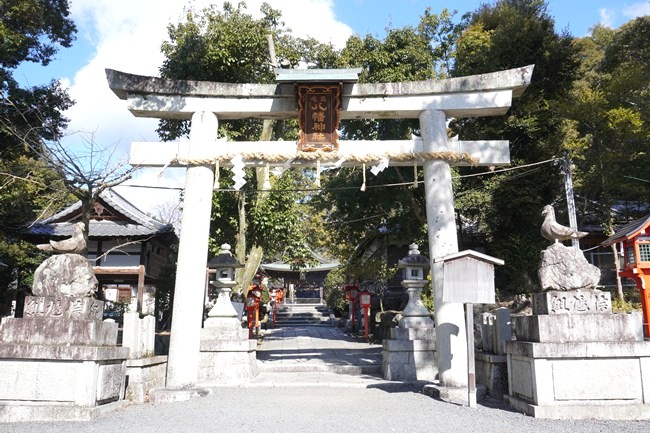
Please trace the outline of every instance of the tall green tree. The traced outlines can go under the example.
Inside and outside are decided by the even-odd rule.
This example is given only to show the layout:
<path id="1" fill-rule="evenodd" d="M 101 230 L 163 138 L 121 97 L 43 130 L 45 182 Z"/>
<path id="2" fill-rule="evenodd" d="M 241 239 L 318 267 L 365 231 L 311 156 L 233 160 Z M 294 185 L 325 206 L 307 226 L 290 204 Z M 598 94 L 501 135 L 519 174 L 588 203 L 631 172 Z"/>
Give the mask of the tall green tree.
<path id="1" fill-rule="evenodd" d="M 598 26 L 593 29 L 591 35 L 576 42 L 584 59 L 583 78 L 577 82 L 566 105 L 566 126 L 568 133 L 566 146 L 570 151 L 576 166 L 577 189 L 583 198 L 582 212 L 597 215 L 609 232 L 613 229 L 612 224 L 615 220 L 624 221 L 640 217 L 650 202 L 650 169 L 648 165 L 648 152 L 650 144 L 650 51 L 647 46 L 650 42 L 650 17 L 639 17 L 614 30 Z"/>
<path id="2" fill-rule="evenodd" d="M 546 2 L 541 0 L 500 0 L 493 4 L 486 4 L 467 16 L 464 22 L 464 29 L 458 41 L 453 76 L 478 74 L 536 64 L 531 83 L 525 94 L 514 102 L 506 117 L 464 119 L 453 122 L 450 127 L 464 139 L 506 139 L 510 141 L 511 160 L 514 165 L 522 165 L 561 157 L 564 138 L 564 128 L 561 108 L 577 76 L 579 60 L 573 39 L 567 32 L 556 32 L 553 18 L 548 14 Z M 559 204 L 563 195 L 560 170 L 552 164 L 535 169 L 463 179 L 457 190 L 456 204 L 460 213 L 472 220 L 479 221 L 491 253 L 506 260 L 506 264 L 499 276 L 499 286 L 519 292 L 534 290 L 537 286 L 536 272 L 539 252 L 545 245 L 539 233 L 543 205 L 554 203 Z M 462 169 L 461 174 L 481 172 L 486 170 Z M 563 206 L 556 206 L 559 215 Z"/>
<path id="3" fill-rule="evenodd" d="M 59 48 L 71 46 L 76 29 L 69 17 L 69 3 L 63 0 L 3 0 L 0 4 L 0 141 L 0 263 L 0 309 L 5 309 L 12 299 L 16 281 L 21 288 L 28 288 L 32 272 L 40 259 L 32 246 L 20 240 L 20 236 L 27 223 L 48 212 L 56 211 L 64 190 L 61 179 L 40 157 L 41 148 L 29 145 L 59 138 L 68 122 L 61 113 L 73 103 L 58 82 L 54 81 L 47 85 L 23 88 L 18 84 L 13 75 L 16 68 L 24 62 L 34 62 L 46 65 L 51 61 Z"/>
<path id="4" fill-rule="evenodd" d="M 336 241 L 329 244 L 339 246 L 335 252 L 342 262 L 348 259 L 356 246 L 366 237 L 388 232 L 391 238 L 401 241 L 419 241 L 426 238 L 426 215 L 423 187 L 412 188 L 414 177 L 421 177 L 421 172 L 409 167 L 389 167 L 376 176 L 366 172 L 367 186 L 365 191 L 360 191 L 364 175 L 362 167 L 341 169 L 323 174 L 323 191 L 309 203 L 316 212 L 323 212 L 326 219 L 327 229 Z M 371 35 L 360 36 L 356 35 L 349 38 L 335 66 L 340 67 L 360 67 L 359 83 L 373 83 L 428 80 L 447 76 L 453 55 L 453 42 L 459 29 L 453 22 L 454 13 L 445 9 L 439 14 L 434 14 L 429 7 L 422 16 L 418 27 L 389 28 L 383 40 Z M 408 139 L 419 132 L 418 120 L 408 119 L 383 120 L 366 119 L 342 121 L 342 138 L 371 140 Z"/>
<path id="5" fill-rule="evenodd" d="M 615 226 L 644 215 L 650 203 L 650 168 L 648 164 L 648 151 L 650 147 L 650 128 L 648 108 L 650 101 L 650 81 L 649 52 L 647 45 L 650 41 L 650 18 L 642 17 L 629 22 L 615 30 L 600 26 L 593 27 L 591 35 L 576 41 L 582 60 L 580 79 L 576 82 L 566 105 L 566 137 L 565 146 L 569 151 L 575 166 L 576 191 L 581 197 L 580 213 L 601 224 L 606 234 L 612 234 Z M 618 297 L 624 302 L 624 293 L 620 279 L 617 275 Z M 617 245 L 612 245 L 614 259 L 618 261 Z"/>
<path id="6" fill-rule="evenodd" d="M 294 38 L 281 20 L 281 14 L 266 4 L 261 6 L 262 18 L 254 18 L 247 11 L 244 2 L 234 6 L 226 1 L 221 8 L 213 6 L 200 10 L 188 9 L 181 22 L 169 26 L 169 39 L 163 43 L 162 49 L 165 59 L 160 69 L 161 76 L 167 78 L 239 83 L 273 83 L 275 78 L 271 63 L 275 62 L 283 66 L 294 67 L 303 62 L 321 67 L 328 65 L 335 57 L 333 47 L 309 39 L 305 40 Z M 297 221 L 298 215 L 296 206 L 299 196 L 290 192 L 273 192 L 282 189 L 297 189 L 302 180 L 290 173 L 269 177 L 274 191 L 259 193 L 265 177 L 262 170 L 248 170 L 247 175 L 248 182 L 239 192 L 221 191 L 213 194 L 213 205 L 210 249 L 215 254 L 221 242 L 235 242 L 235 252 L 241 262 L 247 261 L 247 268 L 240 280 L 245 291 L 248 280 L 256 270 L 263 253 L 268 258 L 281 258 L 288 254 L 300 261 L 305 260 L 304 235 Z M 297 139 L 296 122 L 280 122 L 276 125 L 256 120 L 220 120 L 220 134 L 232 141 L 250 140 Z M 161 121 L 158 131 L 161 138 L 170 140 L 188 134 L 188 122 Z M 222 187 L 229 188 L 232 184 L 230 171 L 222 169 L 220 180 Z M 271 59 L 268 36 L 272 36 L 277 59 Z"/>

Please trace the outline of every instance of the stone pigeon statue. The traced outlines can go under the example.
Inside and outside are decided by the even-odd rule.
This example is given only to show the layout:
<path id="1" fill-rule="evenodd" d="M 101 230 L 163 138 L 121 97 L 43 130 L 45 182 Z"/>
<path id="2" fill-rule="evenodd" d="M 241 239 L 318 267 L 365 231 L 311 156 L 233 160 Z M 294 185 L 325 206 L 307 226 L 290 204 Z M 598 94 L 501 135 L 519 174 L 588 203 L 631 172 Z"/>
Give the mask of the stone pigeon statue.
<path id="1" fill-rule="evenodd" d="M 80 254 L 85 252 L 87 245 L 83 233 L 85 226 L 83 222 L 79 222 L 74 225 L 74 233 L 71 238 L 66 239 L 59 241 L 50 240 L 48 244 L 38 244 L 36 247 L 44 251 L 48 251 L 58 253 Z"/>
<path id="2" fill-rule="evenodd" d="M 555 217 L 554 208 L 550 205 L 546 205 L 542 213 L 545 217 L 544 221 L 541 227 L 541 233 L 544 238 L 556 243 L 565 240 L 582 238 L 588 234 L 587 232 L 581 232 L 562 225 L 556 222 Z"/>

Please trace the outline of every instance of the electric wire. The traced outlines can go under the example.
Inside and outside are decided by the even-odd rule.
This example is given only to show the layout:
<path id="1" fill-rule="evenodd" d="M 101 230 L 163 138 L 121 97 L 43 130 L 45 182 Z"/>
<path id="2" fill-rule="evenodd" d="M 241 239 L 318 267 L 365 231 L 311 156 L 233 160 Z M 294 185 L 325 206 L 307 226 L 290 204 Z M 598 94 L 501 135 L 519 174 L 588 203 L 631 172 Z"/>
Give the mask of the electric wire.
<path id="1" fill-rule="evenodd" d="M 257 189 L 246 191 L 236 190 L 232 188 L 221 188 L 213 190 L 216 192 L 246 192 L 250 193 L 255 192 L 317 192 L 325 190 L 330 191 L 359 190 L 359 186 L 347 186 L 343 187 L 339 187 L 325 188 L 321 187 L 307 188 L 299 188 L 275 189 Z M 554 162 L 560 160 L 560 158 L 554 158 L 546 160 L 518 166 L 495 170 L 492 170 L 480 173 L 475 173 L 464 175 L 453 175 L 451 179 L 465 178 L 483 176 L 507 172 Z M 419 185 L 425 182 L 422 180 L 413 181 L 372 185 L 366 185 L 366 189 L 387 188 L 401 186 L 412 186 L 417 183 Z M 147 188 L 157 189 L 178 190 L 185 189 L 182 187 L 170 187 L 152 186 L 132 184 L 126 185 L 119 185 L 124 187 Z M 504 180 L 513 180 L 530 174 L 540 170 L 539 169 L 531 170 L 510 177 Z M 464 193 L 471 191 L 471 189 L 463 192 Z"/>

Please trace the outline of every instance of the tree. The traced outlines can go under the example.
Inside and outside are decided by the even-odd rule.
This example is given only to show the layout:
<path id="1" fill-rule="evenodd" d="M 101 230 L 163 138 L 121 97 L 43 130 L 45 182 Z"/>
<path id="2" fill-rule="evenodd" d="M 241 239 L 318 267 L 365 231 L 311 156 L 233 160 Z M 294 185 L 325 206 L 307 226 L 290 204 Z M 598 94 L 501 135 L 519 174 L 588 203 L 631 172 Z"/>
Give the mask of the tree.
<path id="1" fill-rule="evenodd" d="M 60 135 L 67 123 L 62 113 L 72 102 L 56 80 L 45 86 L 21 88 L 13 77 L 13 72 L 22 62 L 36 62 L 47 65 L 60 47 L 70 47 L 77 29 L 69 18 L 68 2 L 63 0 L 4 0 L 0 5 L 0 91 L 1 98 L 0 111 L 0 260 L 5 266 L 0 266 L 0 304 L 7 305 L 12 301 L 14 289 L 29 287 L 32 272 L 40 261 L 40 256 L 31 245 L 20 240 L 21 233 L 27 223 L 50 212 L 58 210 L 56 206 L 65 201 L 66 194 L 59 178 L 38 155 L 39 149 L 26 145 L 24 138 L 28 137 L 31 143 L 54 139 Z"/>
<path id="2" fill-rule="evenodd" d="M 426 211 L 423 188 L 412 188 L 415 175 L 421 178 L 421 170 L 404 167 L 389 167 L 376 176 L 366 173 L 367 185 L 365 192 L 358 191 L 363 181 L 363 172 L 357 167 L 323 173 L 323 191 L 309 203 L 315 211 L 323 213 L 327 224 L 326 228 L 334 240 L 328 244 L 339 246 L 332 251 L 342 261 L 349 259 L 354 249 L 366 236 L 387 231 L 394 240 L 420 241 L 426 238 Z M 400 29 L 388 29 L 385 38 L 381 40 L 371 35 L 350 37 L 340 54 L 336 67 L 362 67 L 358 80 L 363 83 L 427 80 L 446 76 L 453 56 L 453 43 L 457 29 L 452 20 L 454 14 L 444 9 L 440 15 L 434 14 L 427 8 L 417 27 L 408 26 Z M 383 120 L 365 119 L 343 121 L 341 126 L 343 139 L 407 139 L 420 132 L 417 120 L 407 119 Z M 356 274 L 364 271 L 359 268 L 370 264 L 349 263 L 349 272 Z"/>
<path id="3" fill-rule="evenodd" d="M 535 64 L 533 78 L 525 94 L 515 102 L 506 117 L 463 119 L 452 122 L 451 129 L 465 139 L 503 138 L 510 141 L 511 160 L 514 166 L 555 159 L 561 155 L 565 132 L 561 107 L 577 76 L 579 61 L 573 39 L 568 33 L 556 33 L 553 19 L 547 14 L 545 1 L 536 0 L 501 0 L 491 5 L 483 5 L 465 18 L 463 31 L 456 44 L 456 58 L 452 75 L 459 76 L 483 73 Z M 491 253 L 505 260 L 506 266 L 497 274 L 499 287 L 517 292 L 527 292 L 537 288 L 536 273 L 539 251 L 544 248 L 544 241 L 539 234 L 542 206 L 559 201 L 563 195 L 560 172 L 557 167 L 550 165 L 524 171 L 515 171 L 494 175 L 477 176 L 463 179 L 456 190 L 456 207 L 463 217 L 479 222 Z M 461 169 L 459 174 L 482 173 L 487 169 Z"/>
<path id="4" fill-rule="evenodd" d="M 0 127 L 19 143 L 47 168 L 58 175 L 59 184 L 64 188 L 57 192 L 70 194 L 82 202 L 82 221 L 85 227 L 84 236 L 88 241 L 88 233 L 89 221 L 94 205 L 101 192 L 109 188 L 116 186 L 130 178 L 136 167 L 128 166 L 126 161 L 114 160 L 115 146 L 103 146 L 96 143 L 93 138 L 92 134 L 85 135 L 80 133 L 66 136 L 56 131 L 51 134 L 47 132 L 47 120 L 44 116 L 40 118 L 40 124 L 46 127 L 36 128 L 31 127 L 27 118 L 11 100 L 5 100 L 5 104 L 24 121 L 11 123 L 0 117 Z M 36 112 L 35 117 L 40 117 L 40 113 Z"/>
<path id="5" fill-rule="evenodd" d="M 650 17 L 641 17 L 629 22 L 616 31 L 598 26 L 593 29 L 591 35 L 578 41 L 585 63 L 583 77 L 571 91 L 571 103 L 566 106 L 568 138 L 566 144 L 576 165 L 576 175 L 579 191 L 584 200 L 583 213 L 596 213 L 606 224 L 606 230 L 611 232 L 613 220 L 628 221 L 642 216 L 644 205 L 650 204 L 650 180 L 647 167 L 648 145 L 650 138 L 650 71 L 650 52 L 645 44 L 650 42 Z M 616 214 L 611 211 L 614 207 L 618 208 Z"/>
<path id="6" fill-rule="evenodd" d="M 226 1 L 220 11 L 215 5 L 199 11 L 188 9 L 182 22 L 169 26 L 169 40 L 163 43 L 162 48 L 165 59 L 160 69 L 161 75 L 166 78 L 232 82 L 271 83 L 274 79 L 269 53 L 268 36 L 273 36 L 278 65 L 296 66 L 301 61 L 323 65 L 332 57 L 333 49 L 328 45 L 318 44 L 314 39 L 302 40 L 292 37 L 281 21 L 281 14 L 264 3 L 261 9 L 262 18 L 256 19 L 247 13 L 243 2 L 236 7 Z M 264 170 L 248 170 L 247 178 L 257 180 L 250 181 L 239 191 L 218 191 L 213 196 L 210 250 L 215 254 L 222 243 L 235 241 L 235 253 L 239 260 L 247 266 L 244 277 L 237 276 L 245 291 L 249 279 L 257 270 L 263 254 L 270 258 L 277 258 L 289 254 L 300 262 L 305 258 L 304 237 L 297 222 L 296 203 L 298 196 L 289 192 L 259 192 L 264 181 Z M 224 121 L 220 121 L 220 134 L 233 141 L 248 140 L 297 139 L 297 128 L 290 128 L 295 122 L 272 123 L 253 120 Z M 171 140 L 187 134 L 189 125 L 185 122 L 162 120 L 157 131 L 163 140 Z M 302 180 L 289 173 L 282 176 L 269 176 L 274 189 L 294 187 Z M 220 181 L 221 187 L 230 188 L 232 172 L 221 169 Z"/>
<path id="7" fill-rule="evenodd" d="M 12 71 L 23 62 L 37 62 L 45 66 L 51 61 L 59 47 L 70 47 L 77 29 L 69 18 L 69 4 L 67 0 L 4 0 L 0 5 L 0 38 L 3 42 L 0 46 L 0 81 L 2 88 L 13 82 Z"/>
<path id="8" fill-rule="evenodd" d="M 577 41 L 582 59 L 581 79 L 577 81 L 571 92 L 570 103 L 566 104 L 566 146 L 575 164 L 576 189 L 582 199 L 581 214 L 590 216 L 600 222 L 606 234 L 613 234 L 615 224 L 626 222 L 642 216 L 650 203 L 650 171 L 647 164 L 650 135 L 649 111 L 650 97 L 650 52 L 646 46 L 650 41 L 650 17 L 641 17 L 629 22 L 616 30 L 598 26 L 592 29 L 591 35 Z M 619 301 L 625 301 L 620 278 L 617 278 Z M 618 261 L 616 245 L 612 245 L 614 257 Z"/>

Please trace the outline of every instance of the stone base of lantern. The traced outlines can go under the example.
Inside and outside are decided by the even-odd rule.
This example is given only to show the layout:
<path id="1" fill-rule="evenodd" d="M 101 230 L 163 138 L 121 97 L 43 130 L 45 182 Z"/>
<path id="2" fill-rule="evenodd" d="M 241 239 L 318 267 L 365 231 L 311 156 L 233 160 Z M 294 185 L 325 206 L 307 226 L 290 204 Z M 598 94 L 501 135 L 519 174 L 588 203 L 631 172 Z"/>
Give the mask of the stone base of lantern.
<path id="1" fill-rule="evenodd" d="M 237 382 L 254 378 L 258 373 L 256 354 L 257 341 L 253 339 L 248 339 L 248 330 L 241 328 L 240 321 L 235 318 L 211 318 L 205 321 L 205 327 L 201 331 L 201 337 L 198 378 L 201 383 L 206 384 L 213 382 Z"/>
<path id="2" fill-rule="evenodd" d="M 396 328 L 390 329 L 390 338 L 383 340 L 382 377 L 387 380 L 407 382 L 432 381 L 436 378 L 438 371 L 435 360 L 435 329 L 431 327 L 418 329 L 406 328 Z"/>

